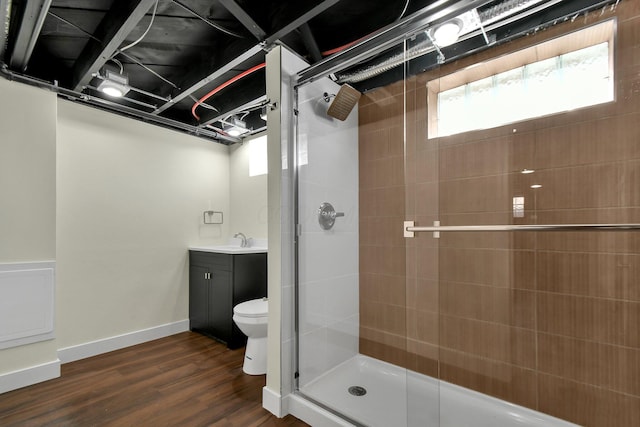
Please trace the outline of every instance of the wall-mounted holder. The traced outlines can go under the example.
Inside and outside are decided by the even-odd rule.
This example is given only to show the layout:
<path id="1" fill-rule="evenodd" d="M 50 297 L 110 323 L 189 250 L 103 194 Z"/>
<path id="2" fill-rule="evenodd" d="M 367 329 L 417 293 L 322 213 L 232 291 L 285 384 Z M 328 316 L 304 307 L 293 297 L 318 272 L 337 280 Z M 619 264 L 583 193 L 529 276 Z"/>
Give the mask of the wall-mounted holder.
<path id="1" fill-rule="evenodd" d="M 203 212 L 203 223 L 206 224 L 223 224 L 223 212 L 217 211 L 209 210 Z"/>
<path id="2" fill-rule="evenodd" d="M 318 220 L 320 227 L 324 230 L 328 230 L 332 229 L 335 223 L 335 219 L 338 217 L 344 217 L 345 214 L 342 212 L 336 212 L 334 208 L 331 204 L 327 202 L 323 202 L 320 206 L 318 210 Z"/>

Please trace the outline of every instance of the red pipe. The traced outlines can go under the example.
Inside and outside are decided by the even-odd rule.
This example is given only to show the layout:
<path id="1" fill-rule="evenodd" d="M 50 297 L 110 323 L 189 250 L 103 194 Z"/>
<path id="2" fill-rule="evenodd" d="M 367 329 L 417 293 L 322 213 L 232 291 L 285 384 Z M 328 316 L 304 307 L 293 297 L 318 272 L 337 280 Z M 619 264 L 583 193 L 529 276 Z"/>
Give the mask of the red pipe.
<path id="1" fill-rule="evenodd" d="M 195 113 L 196 108 L 205 101 L 209 98 L 228 86 L 237 81 L 247 76 L 260 69 L 265 68 L 266 63 L 262 63 L 245 71 L 225 82 L 218 86 L 198 100 L 192 107 L 191 111 L 193 116 L 198 120 L 201 118 Z"/>
<path id="2" fill-rule="evenodd" d="M 321 52 L 322 57 L 323 56 L 328 56 L 346 49 L 354 45 L 360 41 L 364 39 L 364 37 L 348 43 L 342 46 L 336 48 Z"/>
<path id="3" fill-rule="evenodd" d="M 266 63 L 262 63 L 243 72 L 220 85 L 202 97 L 192 106 L 191 113 L 198 121 L 201 117 L 197 115 L 195 111 L 198 106 L 217 93 L 228 86 L 260 69 L 265 68 Z M 365 38 L 367 36 L 351 42 L 339 47 L 321 52 L 322 56 L 328 56 L 346 49 L 352 46 Z"/>

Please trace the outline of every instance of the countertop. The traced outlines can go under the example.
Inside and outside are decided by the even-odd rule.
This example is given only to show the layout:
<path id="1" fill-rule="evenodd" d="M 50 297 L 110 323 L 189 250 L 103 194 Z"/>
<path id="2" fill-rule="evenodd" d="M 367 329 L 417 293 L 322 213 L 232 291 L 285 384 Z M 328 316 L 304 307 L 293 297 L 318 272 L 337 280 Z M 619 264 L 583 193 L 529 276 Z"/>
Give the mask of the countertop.
<path id="1" fill-rule="evenodd" d="M 238 245 L 213 245 L 209 246 L 192 246 L 188 249 L 193 251 L 208 252 L 228 254 L 245 254 L 264 253 L 268 252 L 268 248 L 261 246 L 241 247 Z"/>

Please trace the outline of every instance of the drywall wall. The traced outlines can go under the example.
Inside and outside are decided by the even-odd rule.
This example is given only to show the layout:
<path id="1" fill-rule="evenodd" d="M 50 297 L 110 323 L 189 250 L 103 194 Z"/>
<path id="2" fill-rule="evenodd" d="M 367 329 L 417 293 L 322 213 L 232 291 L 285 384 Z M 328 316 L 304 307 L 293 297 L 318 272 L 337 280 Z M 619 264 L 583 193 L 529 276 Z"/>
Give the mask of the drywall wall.
<path id="1" fill-rule="evenodd" d="M 55 94 L 4 80 L 0 80 L 0 124 L 2 131 L 0 149 L 0 193 L 2 200 L 2 208 L 0 212 L 0 262 L 13 262 L 43 260 L 51 260 L 55 258 L 55 195 L 56 191 L 55 170 L 56 101 Z"/>
<path id="2" fill-rule="evenodd" d="M 55 94 L 4 80 L 0 80 L 0 127 L 2 131 L 0 138 L 0 234 L 0 263 L 39 261 L 53 261 L 56 257 L 55 246 L 56 178 L 55 174 L 56 102 Z M 55 339 L 18 347 L 0 350 L 0 390 L 4 389 L 6 379 L 2 374 L 23 370 L 33 366 L 57 362 L 57 348 Z"/>
<path id="3" fill-rule="evenodd" d="M 230 203 L 229 228 L 231 235 L 242 231 L 246 236 L 256 239 L 266 239 L 268 230 L 267 199 L 267 174 L 250 176 L 249 170 L 252 140 L 267 136 L 263 134 L 248 138 L 241 144 L 235 144 L 230 147 Z"/>
<path id="4" fill-rule="evenodd" d="M 291 77 L 309 64 L 284 47 L 276 47 L 266 55 L 267 98 L 277 107 L 268 110 L 268 159 L 269 173 L 268 177 L 269 235 L 268 284 L 269 304 L 268 355 L 267 379 L 264 396 L 285 396 L 292 391 L 293 363 L 292 359 L 293 309 L 293 196 L 292 157 L 293 127 L 291 122 L 293 103 L 293 93 L 291 85 Z M 263 406 L 277 415 L 283 415 L 283 408 L 274 408 L 270 403 L 276 399 L 263 399 Z"/>
<path id="5" fill-rule="evenodd" d="M 64 348 L 181 320 L 188 319 L 188 246 L 225 243 L 228 236 L 228 225 L 203 225 L 202 211 L 212 209 L 229 213 L 229 147 L 62 100 L 58 104 L 57 170 L 58 188 L 57 218 L 58 288 L 57 322 L 59 347 Z"/>

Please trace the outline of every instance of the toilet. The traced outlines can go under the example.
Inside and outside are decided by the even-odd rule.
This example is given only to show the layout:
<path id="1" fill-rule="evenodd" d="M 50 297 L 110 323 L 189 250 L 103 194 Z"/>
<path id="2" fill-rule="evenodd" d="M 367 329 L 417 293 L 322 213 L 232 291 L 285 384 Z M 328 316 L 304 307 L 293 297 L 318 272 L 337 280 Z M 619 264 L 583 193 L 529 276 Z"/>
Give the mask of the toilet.
<path id="1" fill-rule="evenodd" d="M 265 374 L 267 369 L 267 332 L 268 310 L 268 303 L 267 298 L 261 298 L 248 301 L 239 304 L 234 307 L 234 311 L 233 320 L 241 331 L 248 337 L 247 342 L 243 366 L 243 370 L 246 374 L 253 375 L 258 375 Z"/>

